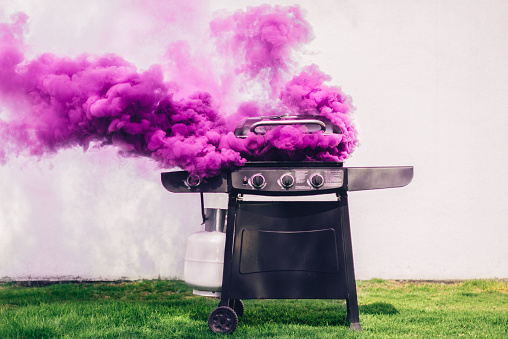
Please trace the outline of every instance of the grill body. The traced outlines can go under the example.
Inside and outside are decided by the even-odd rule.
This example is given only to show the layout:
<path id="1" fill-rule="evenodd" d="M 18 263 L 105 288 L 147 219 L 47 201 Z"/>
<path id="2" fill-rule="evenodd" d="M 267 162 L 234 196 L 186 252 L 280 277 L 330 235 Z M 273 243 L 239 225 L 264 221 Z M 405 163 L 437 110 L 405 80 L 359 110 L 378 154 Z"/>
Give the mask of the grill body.
<path id="1" fill-rule="evenodd" d="M 243 313 L 242 299 L 345 299 L 347 306 L 346 320 L 351 322 L 350 329 L 361 330 L 356 289 L 348 206 L 348 191 L 406 186 L 412 180 L 413 167 L 343 168 L 342 163 L 326 162 L 298 162 L 294 163 L 274 162 L 257 163 L 253 162 L 197 184 L 184 172 L 170 172 L 162 174 L 162 183 L 170 192 L 222 192 L 228 194 L 228 204 L 222 285 L 219 305 L 209 316 L 209 326 L 213 332 L 230 333 L 236 328 L 236 322 L 230 320 Z M 269 201 L 274 197 L 310 196 L 332 194 L 332 200 L 317 201 L 309 197 L 308 201 Z M 257 196 L 262 201 L 247 201 L 246 196 Z"/>

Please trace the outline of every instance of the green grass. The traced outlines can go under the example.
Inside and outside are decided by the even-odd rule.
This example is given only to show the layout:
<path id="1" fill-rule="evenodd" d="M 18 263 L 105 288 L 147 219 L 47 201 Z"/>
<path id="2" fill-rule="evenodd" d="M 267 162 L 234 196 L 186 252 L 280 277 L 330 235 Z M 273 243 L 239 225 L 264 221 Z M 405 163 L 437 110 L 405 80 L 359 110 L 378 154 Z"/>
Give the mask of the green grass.
<path id="1" fill-rule="evenodd" d="M 360 308 L 360 318 L 364 332 L 351 332 L 344 320 L 346 312 L 345 302 L 341 300 L 245 300 L 246 311 L 233 335 L 226 337 L 253 338 L 404 338 L 408 337 L 431 338 L 439 337 L 458 338 L 508 338 L 508 283 L 500 281 L 476 280 L 450 284 L 434 283 L 406 283 L 376 279 L 357 283 Z M 179 281 L 150 281 L 111 283 L 70 283 L 36 287 L 28 287 L 15 283 L 0 283 L 0 338 L 215 338 L 222 336 L 210 333 L 207 324 L 208 315 L 217 305 L 217 300 L 192 295 L 191 289 Z"/>

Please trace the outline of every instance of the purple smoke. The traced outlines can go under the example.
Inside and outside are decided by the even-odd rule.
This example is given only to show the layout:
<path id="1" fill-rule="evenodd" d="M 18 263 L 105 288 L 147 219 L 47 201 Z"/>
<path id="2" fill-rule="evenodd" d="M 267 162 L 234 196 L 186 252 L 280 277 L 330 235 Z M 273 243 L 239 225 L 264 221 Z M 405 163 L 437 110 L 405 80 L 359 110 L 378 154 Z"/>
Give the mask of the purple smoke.
<path id="1" fill-rule="evenodd" d="M 339 88 L 324 85 L 330 78 L 313 65 L 305 67 L 295 76 L 296 63 L 291 57 L 293 52 L 312 39 L 311 29 L 298 7 L 273 7 L 266 5 L 215 18 L 209 26 L 224 60 L 232 66 L 233 74 L 219 75 L 220 83 L 212 73 L 198 72 L 199 66 L 188 66 L 192 59 L 184 42 L 177 42 L 171 45 L 166 55 L 181 74 L 165 74 L 162 66 L 156 65 L 141 73 L 135 66 L 116 55 L 93 56 L 85 54 L 72 59 L 45 53 L 30 61 L 25 58 L 23 37 L 27 20 L 26 14 L 18 14 L 12 17 L 12 23 L 0 23 L 0 99 L 11 109 L 0 120 L 0 161 L 5 163 L 10 156 L 27 155 L 40 157 L 57 152 L 61 149 L 79 146 L 85 150 L 91 145 L 115 145 L 123 155 L 150 157 L 166 168 L 179 167 L 201 177 L 213 176 L 225 168 L 242 165 L 248 160 L 300 160 L 343 161 L 354 149 L 357 142 L 356 132 L 350 118 L 353 108 L 350 98 L 341 92 Z M 312 114 L 325 116 L 344 131 L 342 135 L 325 135 L 320 132 L 309 134 L 294 126 L 277 127 L 262 136 L 251 133 L 244 139 L 237 139 L 231 130 L 242 117 L 274 114 Z M 233 84 L 225 80 L 232 75 L 249 89 L 249 84 L 259 84 L 265 93 L 256 100 L 237 102 L 235 112 L 226 116 L 221 105 L 228 101 L 236 102 L 229 90 L 219 90 Z M 217 98 L 203 90 L 190 95 L 183 95 L 177 88 L 186 86 L 185 74 L 189 75 L 187 82 L 206 83 Z M 187 72 L 182 71 L 182 64 L 187 64 Z"/>
<path id="2" fill-rule="evenodd" d="M 275 95 L 283 84 L 285 75 L 291 66 L 296 64 L 291 58 L 291 51 L 312 40 L 312 31 L 309 23 L 304 18 L 298 6 L 286 7 L 263 5 L 258 7 L 251 8 L 246 12 L 240 10 L 231 15 L 214 19 L 210 25 L 212 34 L 215 38 L 220 49 L 225 56 L 235 60 L 235 74 L 244 74 L 250 78 L 255 78 L 262 82 L 268 81 Z"/>

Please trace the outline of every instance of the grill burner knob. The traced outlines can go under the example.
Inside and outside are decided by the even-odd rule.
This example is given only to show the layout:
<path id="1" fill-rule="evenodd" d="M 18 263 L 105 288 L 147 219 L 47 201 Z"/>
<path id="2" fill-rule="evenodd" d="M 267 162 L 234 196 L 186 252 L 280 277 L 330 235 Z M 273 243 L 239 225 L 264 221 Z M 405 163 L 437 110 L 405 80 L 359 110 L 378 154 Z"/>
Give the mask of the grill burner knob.
<path id="1" fill-rule="evenodd" d="M 260 174 L 256 174 L 252 176 L 251 179 L 252 186 L 256 188 L 262 188 L 265 184 L 265 178 Z"/>
<path id="2" fill-rule="evenodd" d="M 320 174 L 313 174 L 310 179 L 310 183 L 313 187 L 318 188 L 324 185 L 324 179 L 322 175 Z"/>
<path id="3" fill-rule="evenodd" d="M 194 188 L 200 185 L 201 181 L 200 178 L 194 175 L 189 175 L 186 180 L 185 183 L 189 188 Z"/>
<path id="4" fill-rule="evenodd" d="M 281 185 L 285 188 L 289 188 L 293 186 L 294 184 L 294 178 L 290 174 L 286 174 L 282 176 L 280 180 Z"/>

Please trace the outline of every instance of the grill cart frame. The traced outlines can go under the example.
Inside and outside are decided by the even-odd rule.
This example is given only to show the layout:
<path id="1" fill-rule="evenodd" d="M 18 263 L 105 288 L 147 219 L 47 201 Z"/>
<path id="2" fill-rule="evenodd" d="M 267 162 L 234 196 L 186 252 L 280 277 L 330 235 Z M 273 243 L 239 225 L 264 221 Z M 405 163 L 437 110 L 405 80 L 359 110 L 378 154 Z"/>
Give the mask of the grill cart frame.
<path id="1" fill-rule="evenodd" d="M 233 333 L 244 310 L 242 299 L 345 299 L 347 307 L 346 321 L 350 322 L 350 330 L 362 330 L 360 322 L 355 278 L 347 191 L 354 191 L 406 186 L 413 178 L 413 167 L 385 167 L 343 168 L 342 163 L 328 162 L 251 162 L 242 167 L 228 171 L 202 182 L 184 172 L 174 172 L 162 173 L 162 183 L 170 192 L 219 192 L 228 193 L 228 204 L 222 285 L 219 306 L 210 313 L 208 322 L 210 330 L 217 333 Z M 335 199 L 328 201 L 269 201 L 271 196 L 308 196 L 332 193 Z M 251 195 L 265 196 L 263 201 L 245 201 L 243 197 Z"/>

